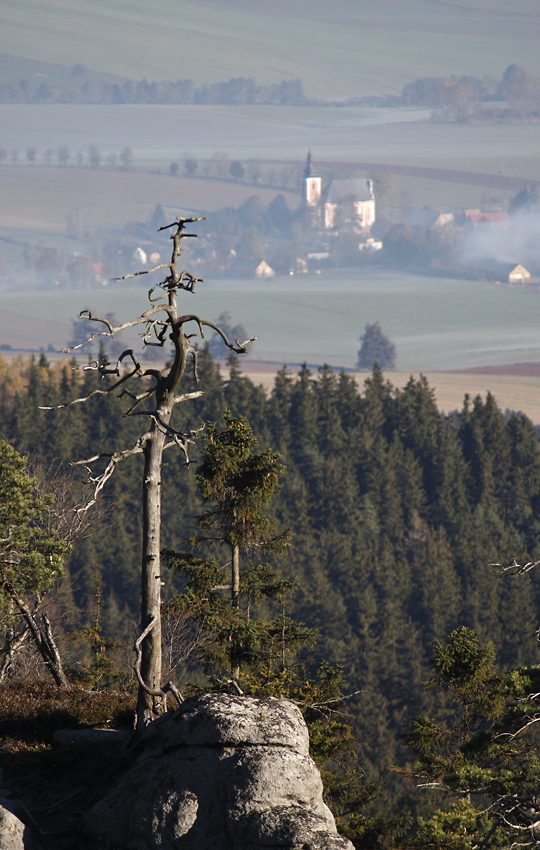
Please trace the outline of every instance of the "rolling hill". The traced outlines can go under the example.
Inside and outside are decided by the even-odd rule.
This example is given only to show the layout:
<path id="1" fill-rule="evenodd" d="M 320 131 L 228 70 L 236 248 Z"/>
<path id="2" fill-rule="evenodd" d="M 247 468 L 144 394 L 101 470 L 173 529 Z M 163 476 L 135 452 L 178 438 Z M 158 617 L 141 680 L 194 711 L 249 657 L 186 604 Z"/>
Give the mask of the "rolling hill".
<path id="1" fill-rule="evenodd" d="M 376 4 L 366 0 L 336 0 L 331 4 L 318 0 L 278 0 L 271 4 L 258 0 L 202 0 L 195 5 L 184 0 L 159 0 L 152 4 L 138 0 L 75 0 L 23 0 L 3 3 L 0 12 L 0 53 L 8 53 L 24 77 L 24 59 L 56 64 L 55 75 L 77 63 L 102 72 L 134 78 L 163 79 L 191 78 L 199 83 L 220 81 L 237 76 L 252 77 L 262 85 L 300 76 L 309 97 L 326 98 L 367 95 L 396 94 L 409 80 L 426 75 L 469 74 L 499 76 L 508 64 L 519 61 L 530 73 L 540 74 L 540 55 L 537 49 L 540 26 L 539 6 L 532 0 L 515 0 L 511 7 L 502 0 L 473 0 L 469 2 L 440 2 L 436 0 L 385 0 Z"/>

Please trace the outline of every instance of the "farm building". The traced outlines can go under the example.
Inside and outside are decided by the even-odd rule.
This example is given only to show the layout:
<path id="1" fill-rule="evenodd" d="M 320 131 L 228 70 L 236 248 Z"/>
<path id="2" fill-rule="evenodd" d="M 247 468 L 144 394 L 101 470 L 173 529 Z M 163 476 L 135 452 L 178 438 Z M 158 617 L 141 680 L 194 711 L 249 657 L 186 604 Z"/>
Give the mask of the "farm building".
<path id="1" fill-rule="evenodd" d="M 531 274 L 525 267 L 520 264 L 505 262 L 500 262 L 493 259 L 476 260 L 472 265 L 480 275 L 488 280 L 512 284 L 523 284 L 531 281 Z"/>
<path id="2" fill-rule="evenodd" d="M 254 275 L 257 279 L 266 278 L 270 278 L 276 276 L 274 271 L 265 260 L 262 260 L 256 267 L 254 271 Z"/>

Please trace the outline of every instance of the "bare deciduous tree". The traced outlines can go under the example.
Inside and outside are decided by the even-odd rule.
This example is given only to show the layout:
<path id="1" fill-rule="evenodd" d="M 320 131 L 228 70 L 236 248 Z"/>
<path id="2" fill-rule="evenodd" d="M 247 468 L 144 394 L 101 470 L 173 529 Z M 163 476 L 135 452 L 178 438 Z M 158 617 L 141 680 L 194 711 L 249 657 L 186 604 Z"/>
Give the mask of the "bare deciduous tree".
<path id="1" fill-rule="evenodd" d="M 173 683 L 162 683 L 161 611 L 161 470 L 164 450 L 174 447 L 181 448 L 188 463 L 188 447 L 198 432 L 182 433 L 170 424 L 175 405 L 201 396 L 203 391 L 179 392 L 179 385 L 191 360 L 197 383 L 197 352 L 191 341 L 197 330 L 203 339 L 203 329 L 207 327 L 217 332 L 231 351 L 245 353 L 247 344 L 253 340 L 231 341 L 218 326 L 191 313 L 181 314 L 178 305 L 178 294 L 184 292 L 193 293 L 199 280 L 186 271 L 179 271 L 178 263 L 182 248 L 181 239 L 194 235 L 185 233 L 185 226 L 203 218 L 177 218 L 174 223 L 163 226 L 159 230 L 171 230 L 172 250 L 170 262 L 120 278 L 124 280 L 164 270 L 166 277 L 148 292 L 150 307 L 142 315 L 131 321 L 115 326 L 106 318 L 95 316 L 87 309 L 80 316 L 104 328 L 90 335 L 86 342 L 90 342 L 97 337 L 112 337 L 128 328 L 144 326 L 143 345 L 163 347 L 171 341 L 173 346 L 172 362 L 164 368 L 143 368 L 132 348 L 124 350 L 114 365 L 94 363 L 84 368 L 94 369 L 103 377 L 114 377 L 107 389 L 95 389 L 88 396 L 76 399 L 61 407 L 85 402 L 92 397 L 117 392 L 130 400 L 130 406 L 125 416 L 139 415 L 147 418 L 148 428 L 131 447 L 115 452 L 104 451 L 76 463 L 86 467 L 94 491 L 87 507 L 93 504 L 120 462 L 140 453 L 144 458 L 143 489 L 143 519 L 141 585 L 141 634 L 135 642 L 136 659 L 135 670 L 140 684 L 137 711 L 137 728 L 141 729 L 165 710 L 168 690 L 177 693 Z M 195 331 L 186 333 L 186 326 Z"/>
<path id="2" fill-rule="evenodd" d="M 10 600 L 10 604 L 0 617 L 0 622 L 4 627 L 4 645 L 0 650 L 0 682 L 5 680 L 15 668 L 20 675 L 22 654 L 38 656 L 44 664 L 58 686 L 68 686 L 60 651 L 53 633 L 55 601 L 55 592 L 61 595 L 61 588 L 52 589 L 49 582 L 36 583 L 25 591 L 8 580 L 4 574 L 3 592 Z M 89 498 L 89 485 L 76 480 L 74 473 L 64 467 L 59 460 L 46 468 L 32 455 L 26 462 L 26 471 L 31 478 L 33 495 L 39 508 L 39 521 L 33 520 L 40 532 L 64 545 L 66 554 L 75 541 L 89 536 L 104 519 L 107 509 L 102 505 L 98 510 L 88 511 L 84 510 Z M 32 642 L 34 647 L 33 654 L 31 648 Z"/>

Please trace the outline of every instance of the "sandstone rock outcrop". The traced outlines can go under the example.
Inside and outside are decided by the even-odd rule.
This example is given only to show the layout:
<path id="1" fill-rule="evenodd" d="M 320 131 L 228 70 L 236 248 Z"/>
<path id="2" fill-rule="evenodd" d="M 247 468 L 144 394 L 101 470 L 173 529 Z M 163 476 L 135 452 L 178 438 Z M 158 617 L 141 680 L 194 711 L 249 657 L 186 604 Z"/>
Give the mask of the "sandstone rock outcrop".
<path id="1" fill-rule="evenodd" d="M 333 816 L 323 801 L 321 776 L 309 755 L 308 729 L 298 708 L 286 700 L 271 698 L 260 699 L 222 694 L 209 694 L 188 701 L 149 726 L 142 736 L 140 756 L 108 795 L 87 813 L 83 828 L 87 836 L 92 836 L 98 847 L 113 850 L 243 850 L 286 848 L 293 850 L 353 850 L 352 844 L 337 834 Z"/>
<path id="2" fill-rule="evenodd" d="M 42 850 L 41 846 L 31 829 L 22 819 L 25 815 L 24 807 L 20 801 L 12 799 L 10 796 L 0 792 L 0 850 Z"/>

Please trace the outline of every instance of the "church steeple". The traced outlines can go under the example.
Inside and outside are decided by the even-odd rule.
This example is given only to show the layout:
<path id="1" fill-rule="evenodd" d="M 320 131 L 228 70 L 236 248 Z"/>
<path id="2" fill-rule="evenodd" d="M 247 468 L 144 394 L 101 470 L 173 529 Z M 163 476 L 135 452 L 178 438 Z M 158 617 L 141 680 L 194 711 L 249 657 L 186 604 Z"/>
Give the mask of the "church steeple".
<path id="1" fill-rule="evenodd" d="M 321 196 L 322 182 L 320 177 L 314 175 L 313 163 L 310 150 L 308 152 L 305 169 L 304 168 L 301 190 L 302 204 L 306 207 L 315 208 L 318 206 Z"/>
<path id="2" fill-rule="evenodd" d="M 304 178 L 306 179 L 313 176 L 313 167 L 311 153 L 310 149 L 308 152 L 305 169 L 304 170 Z"/>

